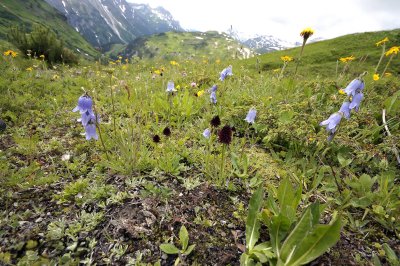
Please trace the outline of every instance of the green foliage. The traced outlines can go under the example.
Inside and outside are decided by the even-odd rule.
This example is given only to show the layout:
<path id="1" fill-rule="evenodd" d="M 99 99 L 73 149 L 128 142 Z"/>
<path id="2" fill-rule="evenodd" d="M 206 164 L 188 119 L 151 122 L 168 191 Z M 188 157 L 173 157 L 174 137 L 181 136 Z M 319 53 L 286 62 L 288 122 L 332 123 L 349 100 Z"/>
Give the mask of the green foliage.
<path id="1" fill-rule="evenodd" d="M 260 206 L 262 206 L 263 198 L 262 188 L 257 189 L 250 201 L 248 218 L 246 224 L 246 252 L 241 255 L 241 265 L 255 265 L 257 261 L 264 263 L 268 262 L 272 265 L 305 265 L 323 254 L 339 240 L 341 228 L 340 220 L 335 217 L 330 224 L 319 224 L 320 215 L 323 210 L 318 203 L 310 204 L 304 211 L 298 221 L 296 213 L 301 194 L 301 189 L 294 190 L 288 179 L 283 179 L 278 189 L 278 198 L 276 203 L 270 196 L 267 206 L 270 208 L 262 211 L 262 219 L 269 229 L 270 241 L 255 245 L 259 237 L 260 224 L 257 220 Z"/>
<path id="2" fill-rule="evenodd" d="M 78 60 L 77 56 L 70 50 L 64 47 L 64 42 L 58 38 L 56 34 L 48 28 L 44 26 L 35 25 L 30 33 L 28 33 L 21 29 L 15 27 L 10 29 L 8 35 L 8 39 L 14 44 L 22 51 L 30 54 L 28 55 L 38 59 L 41 56 L 45 56 L 42 58 L 50 63 L 54 63 L 61 62 L 71 64 L 71 63 L 76 64 Z"/>
<path id="3" fill-rule="evenodd" d="M 183 225 L 182 225 L 179 232 L 179 239 L 178 239 L 181 246 L 181 249 L 177 248 L 174 244 L 168 243 L 164 243 L 160 245 L 160 249 L 167 254 L 173 255 L 175 254 L 179 255 L 175 261 L 174 265 L 179 265 L 181 261 L 184 263 L 186 256 L 190 255 L 190 254 L 193 250 L 195 248 L 196 244 L 188 245 L 189 243 L 189 235 L 187 230 L 185 226 Z"/>

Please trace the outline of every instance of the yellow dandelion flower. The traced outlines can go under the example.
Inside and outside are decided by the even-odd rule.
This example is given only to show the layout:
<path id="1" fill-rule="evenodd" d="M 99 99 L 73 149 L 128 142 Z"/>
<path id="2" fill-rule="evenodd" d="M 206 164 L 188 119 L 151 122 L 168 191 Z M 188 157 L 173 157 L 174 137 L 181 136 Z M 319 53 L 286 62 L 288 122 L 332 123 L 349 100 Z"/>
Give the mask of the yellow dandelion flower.
<path id="1" fill-rule="evenodd" d="M 197 92 L 197 96 L 200 97 L 203 95 L 204 95 L 205 91 L 203 90 L 201 90 Z"/>
<path id="2" fill-rule="evenodd" d="M 60 78 L 59 77 L 59 76 L 55 74 L 55 75 L 52 76 L 51 80 L 54 81 Z"/>
<path id="3" fill-rule="evenodd" d="M 170 61 L 170 64 L 175 66 L 176 64 L 176 66 L 179 65 L 176 61 Z"/>
<path id="4" fill-rule="evenodd" d="M 180 84 L 179 86 L 178 84 L 175 88 L 178 90 L 181 88 Z"/>
<path id="5" fill-rule="evenodd" d="M 400 46 L 394 46 L 390 48 L 385 54 L 387 56 L 394 54 L 398 54 L 396 53 L 400 52 Z"/>
<path id="6" fill-rule="evenodd" d="M 384 74 L 385 77 L 389 77 L 392 76 L 392 73 L 386 72 Z"/>
<path id="7" fill-rule="evenodd" d="M 388 37 L 386 37 L 382 40 L 377 42 L 376 45 L 376 46 L 380 46 L 384 44 L 389 41 Z"/>
<path id="8" fill-rule="evenodd" d="M 32 71 L 34 69 L 32 67 L 28 67 L 27 69 L 26 67 L 26 71 Z"/>
<path id="9" fill-rule="evenodd" d="M 286 55 L 287 56 L 283 56 L 282 55 L 281 60 L 285 62 L 289 62 L 293 60 L 293 57 L 288 56 Z"/>
<path id="10" fill-rule="evenodd" d="M 341 89 L 337 92 L 339 92 L 339 94 L 343 95 L 347 93 L 342 89 Z"/>
<path id="11" fill-rule="evenodd" d="M 373 80 L 376 81 L 378 81 L 380 79 L 379 74 L 374 74 L 373 76 Z"/>
<path id="12" fill-rule="evenodd" d="M 12 56 L 14 59 L 18 54 L 18 53 L 12 50 L 8 50 L 3 53 L 5 56 Z"/>
<path id="13" fill-rule="evenodd" d="M 341 62 L 346 63 L 354 60 L 356 58 L 353 56 L 347 56 L 349 57 L 344 57 L 339 59 Z"/>
<path id="14" fill-rule="evenodd" d="M 301 36 L 305 39 L 307 39 L 314 34 L 314 30 L 308 27 L 301 31 L 300 36 Z"/>
<path id="15" fill-rule="evenodd" d="M 160 75 L 161 73 L 161 71 L 157 69 L 157 70 L 154 71 L 154 74 Z"/>

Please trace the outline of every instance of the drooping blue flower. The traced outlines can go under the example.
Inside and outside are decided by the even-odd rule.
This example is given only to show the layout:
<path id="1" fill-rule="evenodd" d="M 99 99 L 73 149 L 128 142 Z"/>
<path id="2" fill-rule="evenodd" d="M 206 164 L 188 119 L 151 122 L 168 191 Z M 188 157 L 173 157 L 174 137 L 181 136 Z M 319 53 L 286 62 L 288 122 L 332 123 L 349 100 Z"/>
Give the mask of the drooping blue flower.
<path id="1" fill-rule="evenodd" d="M 347 101 L 343 103 L 339 111 L 340 113 L 341 111 L 346 119 L 350 119 L 350 111 L 351 111 L 349 107 L 350 106 L 350 102 Z"/>
<path id="2" fill-rule="evenodd" d="M 248 113 L 245 119 L 245 121 L 251 124 L 253 124 L 255 119 L 256 115 L 257 112 L 255 108 L 251 108 Z"/>
<path id="3" fill-rule="evenodd" d="M 89 95 L 85 94 L 81 96 L 80 96 L 78 100 L 78 105 L 72 110 L 73 112 L 80 111 L 81 114 L 88 112 L 86 111 L 91 111 L 93 103 L 92 99 Z"/>
<path id="4" fill-rule="evenodd" d="M 217 85 L 213 85 L 208 91 L 210 93 L 218 91 L 217 90 Z"/>
<path id="5" fill-rule="evenodd" d="M 91 114 L 89 119 L 85 127 L 86 140 L 90 140 L 92 138 L 96 140 L 98 139 L 98 136 L 96 132 L 96 116 L 93 114 Z"/>
<path id="6" fill-rule="evenodd" d="M 349 106 L 349 109 L 354 109 L 358 112 L 360 105 L 361 102 L 364 96 L 365 95 L 361 92 L 359 92 L 355 94 L 352 98 L 352 100 Z"/>
<path id="7" fill-rule="evenodd" d="M 343 115 L 339 112 L 335 112 L 337 113 L 332 114 L 328 119 L 321 122 L 320 125 L 321 126 L 326 126 L 326 130 L 330 133 L 332 134 L 335 133 L 337 128 L 335 128 L 339 125 Z"/>
<path id="8" fill-rule="evenodd" d="M 92 115 L 94 115 L 93 111 L 91 109 L 89 110 L 88 110 L 84 113 L 81 114 L 81 118 L 77 120 L 79 121 L 77 122 L 81 122 L 83 126 L 86 126 L 88 123 Z"/>
<path id="9" fill-rule="evenodd" d="M 233 75 L 232 71 L 232 67 L 231 65 L 229 66 L 223 70 L 220 74 L 220 78 L 218 78 L 222 81 L 228 76 L 229 76 Z"/>
<path id="10" fill-rule="evenodd" d="M 175 92 L 176 90 L 174 86 L 174 82 L 173 81 L 169 81 L 167 85 L 167 89 L 166 92 L 171 93 Z"/>
<path id="11" fill-rule="evenodd" d="M 214 91 L 212 91 L 210 95 L 211 102 L 214 104 L 218 103 L 217 102 L 216 92 Z"/>
<path id="12" fill-rule="evenodd" d="M 202 134 L 205 138 L 209 139 L 211 134 L 211 132 L 209 128 L 208 128 L 204 130 Z"/>
<path id="13" fill-rule="evenodd" d="M 358 92 L 363 90 L 365 86 L 363 81 L 359 79 L 354 79 L 354 80 L 350 82 L 346 88 L 344 90 L 348 96 L 351 95 L 353 96 Z"/>

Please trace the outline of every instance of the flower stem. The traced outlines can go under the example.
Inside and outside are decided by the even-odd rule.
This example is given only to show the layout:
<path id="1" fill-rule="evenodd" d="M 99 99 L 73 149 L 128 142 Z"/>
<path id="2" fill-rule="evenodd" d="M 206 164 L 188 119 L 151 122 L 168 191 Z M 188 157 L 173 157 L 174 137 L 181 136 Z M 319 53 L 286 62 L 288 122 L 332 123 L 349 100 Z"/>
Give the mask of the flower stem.
<path id="1" fill-rule="evenodd" d="M 114 136 L 116 139 L 116 128 L 115 111 L 115 107 L 113 91 L 112 84 L 112 74 L 110 74 L 110 89 L 112 105 L 113 114 L 112 115 L 113 120 Z"/>
<path id="2" fill-rule="evenodd" d="M 374 73 L 377 73 L 378 69 L 383 58 L 385 53 L 385 42 L 382 46 L 382 53 L 377 65 L 375 69 Z"/>
<path id="3" fill-rule="evenodd" d="M 385 68 L 382 73 L 381 76 L 382 78 L 386 72 L 386 71 L 388 67 L 391 62 L 392 59 L 395 54 L 392 54 L 390 58 L 389 59 L 388 63 L 386 64 Z"/>
<path id="4" fill-rule="evenodd" d="M 298 74 L 297 73 L 298 67 L 300 63 L 304 49 L 307 39 L 308 38 L 304 38 L 303 41 L 303 42 L 300 53 L 299 58 L 297 62 L 294 75 Z"/>
<path id="5" fill-rule="evenodd" d="M 224 173 L 225 163 L 226 149 L 227 145 L 225 144 L 223 144 L 222 147 L 221 157 L 220 174 L 218 182 L 220 186 L 221 185 L 222 186 L 224 179 Z"/>

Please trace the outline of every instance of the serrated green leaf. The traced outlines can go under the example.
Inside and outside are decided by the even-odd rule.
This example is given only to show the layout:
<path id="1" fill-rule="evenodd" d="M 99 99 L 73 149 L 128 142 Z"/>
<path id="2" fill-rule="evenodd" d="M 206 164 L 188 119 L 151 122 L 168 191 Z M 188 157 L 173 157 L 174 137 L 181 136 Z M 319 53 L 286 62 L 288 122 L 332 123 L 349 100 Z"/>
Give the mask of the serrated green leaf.
<path id="1" fill-rule="evenodd" d="M 246 223 L 246 247 L 248 251 L 252 250 L 255 244 L 258 240 L 259 236 L 260 223 L 257 217 L 263 202 L 263 196 L 264 192 L 262 186 L 260 186 L 254 193 L 251 198 L 250 201 L 249 206 L 249 210 Z"/>
<path id="2" fill-rule="evenodd" d="M 160 245 L 160 249 L 167 254 L 178 254 L 179 252 L 179 250 L 175 245 L 167 243 L 164 243 Z"/>
<path id="3" fill-rule="evenodd" d="M 183 225 L 182 225 L 179 232 L 179 236 L 180 242 L 182 246 L 182 250 L 186 250 L 187 246 L 188 246 L 189 238 L 188 232 L 185 226 Z"/>

